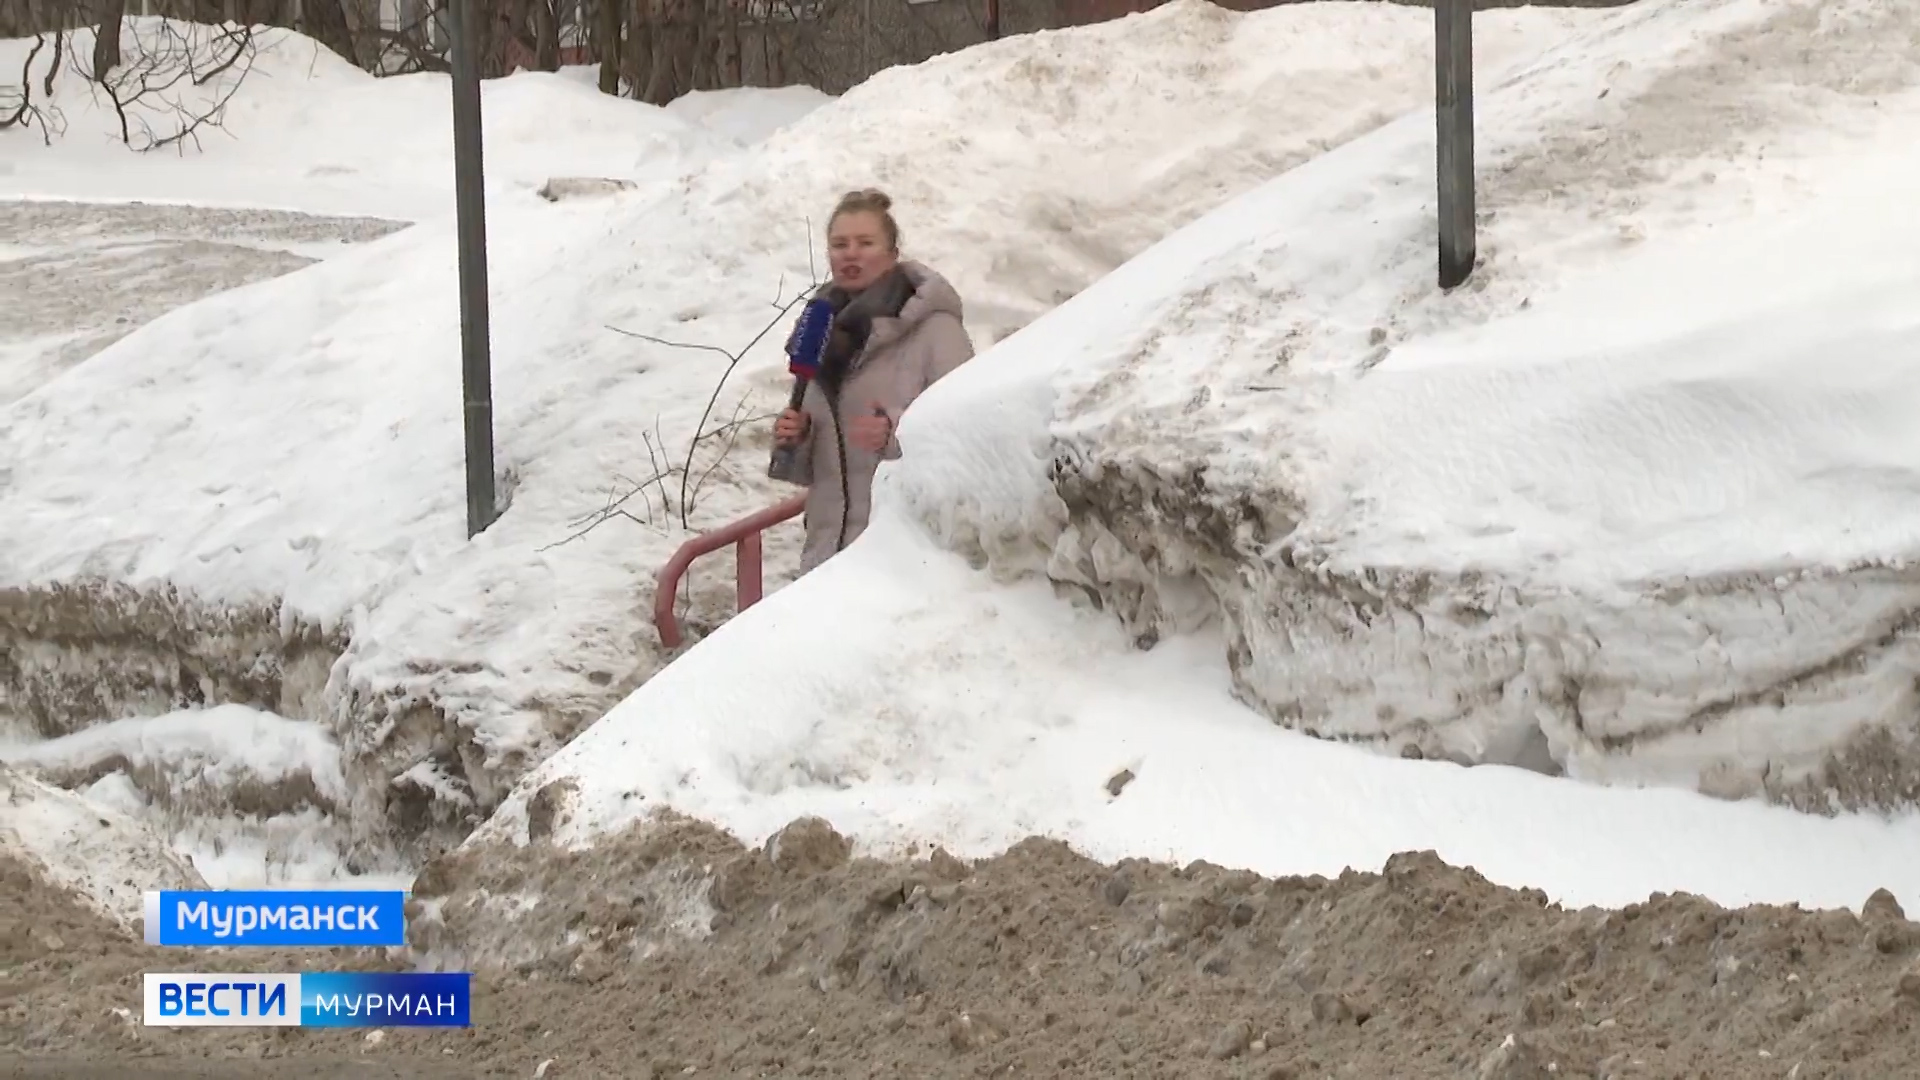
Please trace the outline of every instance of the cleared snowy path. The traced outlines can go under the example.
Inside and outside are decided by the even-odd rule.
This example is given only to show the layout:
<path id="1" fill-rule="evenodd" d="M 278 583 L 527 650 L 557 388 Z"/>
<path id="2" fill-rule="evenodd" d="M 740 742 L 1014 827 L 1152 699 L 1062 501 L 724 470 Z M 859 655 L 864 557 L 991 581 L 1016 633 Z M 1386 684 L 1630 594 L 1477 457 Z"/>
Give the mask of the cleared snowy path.
<path id="1" fill-rule="evenodd" d="M 406 227 L 404 223 L 368 218 L 318 216 L 278 211 L 215 209 L 174 205 L 23 200 L 0 202 L 0 295 L 11 297 L 0 325 L 0 405 L 15 401 L 128 334 L 172 310 L 208 296 L 285 275 L 354 244 L 371 241 Z"/>

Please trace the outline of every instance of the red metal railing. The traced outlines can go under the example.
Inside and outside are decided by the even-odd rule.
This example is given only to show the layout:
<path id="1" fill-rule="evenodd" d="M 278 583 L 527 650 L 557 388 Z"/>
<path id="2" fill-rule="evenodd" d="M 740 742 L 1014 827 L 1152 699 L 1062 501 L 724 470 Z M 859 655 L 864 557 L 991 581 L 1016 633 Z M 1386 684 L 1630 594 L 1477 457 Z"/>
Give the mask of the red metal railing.
<path id="1" fill-rule="evenodd" d="M 654 621 L 662 643 L 669 649 L 677 648 L 684 640 L 675 612 L 679 582 L 693 561 L 730 545 L 736 548 L 736 585 L 737 609 L 743 611 L 763 597 L 762 533 L 767 529 L 798 516 L 804 508 L 806 495 L 802 493 L 766 509 L 690 540 L 681 546 L 661 569 L 656 584 Z"/>

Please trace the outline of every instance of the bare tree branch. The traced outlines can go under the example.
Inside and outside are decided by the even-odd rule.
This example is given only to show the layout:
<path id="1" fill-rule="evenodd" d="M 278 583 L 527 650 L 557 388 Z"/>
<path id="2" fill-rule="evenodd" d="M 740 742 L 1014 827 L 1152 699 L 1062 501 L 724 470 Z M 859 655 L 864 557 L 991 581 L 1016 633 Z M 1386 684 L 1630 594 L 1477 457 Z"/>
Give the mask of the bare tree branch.
<path id="1" fill-rule="evenodd" d="M 607 325 L 605 328 L 619 334 L 668 347 L 712 352 L 732 360 L 735 356 L 734 352 L 719 346 L 681 342 Z"/>
<path id="2" fill-rule="evenodd" d="M 67 33 L 65 29 L 55 30 L 54 39 L 54 51 L 44 78 L 43 87 L 43 95 L 50 99 L 53 94 L 55 81 L 62 59 L 64 47 L 66 43 Z"/>
<path id="3" fill-rule="evenodd" d="M 723 424 L 707 427 L 726 382 L 741 361 L 806 298 L 819 288 L 818 270 L 809 244 L 809 283 L 791 298 L 785 295 L 784 273 L 771 306 L 776 314 L 741 349 L 730 349 L 703 343 L 683 342 L 608 325 L 607 330 L 664 347 L 714 353 L 728 360 L 690 436 L 682 462 L 667 464 L 666 441 L 659 431 L 660 417 L 655 417 L 653 432 L 641 434 L 651 468 L 647 477 L 636 483 L 616 475 L 619 485 L 599 508 L 567 523 L 570 534 L 547 548 L 578 540 L 606 521 L 622 518 L 649 527 L 654 523 L 653 493 L 657 491 L 661 512 L 684 528 L 691 528 L 691 515 L 708 480 L 724 473 L 741 431 L 776 415 L 763 412 L 748 414 L 752 393 L 742 395 Z M 716 456 L 698 471 L 695 462 L 703 445 L 718 445 Z M 645 503 L 644 519 L 628 508 L 637 496 Z M 678 505 L 665 484 L 678 478 Z"/>
<path id="4" fill-rule="evenodd" d="M 748 425 L 776 417 L 778 413 L 762 413 L 742 418 L 740 414 L 749 401 L 744 394 L 735 407 L 733 416 L 726 424 L 712 432 L 707 433 L 699 438 L 715 437 L 724 434 L 725 440 L 719 452 L 698 479 L 694 482 L 691 493 L 687 498 L 688 503 L 696 502 L 702 488 L 713 473 L 724 467 L 737 440 L 739 431 Z"/>
<path id="5" fill-rule="evenodd" d="M 118 66 L 82 71 L 74 59 L 75 74 L 85 79 L 112 104 L 122 143 L 142 153 L 169 146 L 199 148 L 202 129 L 221 129 L 227 107 L 244 84 L 259 50 L 252 26 L 204 27 L 160 19 L 149 32 L 136 32 L 132 55 L 122 55 Z M 156 126 L 155 117 L 167 118 Z M 195 91 L 210 90 L 210 96 Z"/>
<path id="6" fill-rule="evenodd" d="M 745 347 L 735 354 L 730 355 L 729 362 L 719 378 L 695 428 L 696 434 L 688 444 L 686 462 L 681 473 L 681 525 L 688 528 L 691 509 L 688 486 L 695 451 L 701 441 L 718 432 L 702 431 L 727 380 L 746 354 L 780 323 L 791 310 L 808 296 L 810 289 L 799 293 L 780 307 L 779 313 L 762 328 Z"/>
<path id="7" fill-rule="evenodd" d="M 689 441 L 684 462 L 676 472 L 680 478 L 679 518 L 682 528 L 689 527 L 694 496 L 699 488 L 691 486 L 695 454 L 701 443 L 709 439 L 728 434 L 738 425 L 732 421 L 712 430 L 705 430 L 725 384 L 744 357 L 784 320 L 789 313 L 816 290 L 820 283 L 817 278 L 791 297 L 777 298 L 774 304 L 777 313 L 741 348 L 733 350 L 709 344 L 684 342 L 609 326 L 608 330 L 665 347 L 715 353 L 728 360 L 695 426 L 695 434 Z"/>
<path id="8" fill-rule="evenodd" d="M 11 87 L 0 88 L 0 95 L 18 93 L 19 100 L 10 113 L 0 116 L 0 131 L 18 125 L 30 126 L 41 119 L 41 110 L 32 103 L 32 69 L 34 61 L 46 44 L 46 34 L 38 34 L 23 63 L 20 86 L 17 91 Z M 42 122 L 43 137 L 50 143 L 50 136 L 46 132 L 46 125 Z"/>
<path id="9" fill-rule="evenodd" d="M 536 549 L 543 552 L 583 538 L 600 525 L 615 518 L 622 518 L 644 526 L 652 525 L 651 501 L 647 502 L 649 516 L 644 520 L 627 511 L 624 506 L 633 498 L 644 493 L 649 486 L 665 474 L 657 474 L 635 484 L 628 481 L 628 491 L 616 497 L 610 492 L 607 502 L 599 510 L 566 523 L 574 531 L 564 538 Z"/>

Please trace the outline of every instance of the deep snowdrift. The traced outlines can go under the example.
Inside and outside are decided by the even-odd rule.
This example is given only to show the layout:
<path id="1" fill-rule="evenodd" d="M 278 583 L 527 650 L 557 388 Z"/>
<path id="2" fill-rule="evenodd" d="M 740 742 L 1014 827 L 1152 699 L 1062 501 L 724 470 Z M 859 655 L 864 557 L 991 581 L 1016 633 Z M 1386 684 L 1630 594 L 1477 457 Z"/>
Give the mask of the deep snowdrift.
<path id="1" fill-rule="evenodd" d="M 1242 17 L 1194 1 L 1101 27 L 1014 39 L 889 72 L 684 182 L 609 199 L 549 204 L 521 193 L 490 205 L 497 446 L 508 512 L 478 540 L 464 541 L 457 316 L 451 225 L 435 220 L 298 273 L 184 308 L 145 327 L 12 407 L 0 425 L 0 630 L 11 630 L 1 703 L 50 736 L 105 719 L 205 702 L 236 701 L 335 726 L 365 830 L 461 831 L 490 811 L 514 779 L 655 670 L 661 660 L 645 617 L 653 574 L 690 527 L 707 528 L 790 493 L 764 480 L 765 421 L 728 434 L 727 417 L 765 417 L 785 395 L 774 333 L 732 378 L 695 451 L 683 501 L 681 466 L 725 359 L 613 333 L 611 327 L 697 345 L 737 349 L 777 315 L 769 302 L 806 280 L 823 213 L 844 188 L 877 182 L 895 193 L 910 254 L 935 264 L 961 286 L 977 341 L 1000 339 L 1220 200 L 1412 106 L 1428 91 L 1429 16 L 1414 9 L 1369 4 L 1300 6 Z M 1528 11 L 1490 14 L 1483 21 L 1486 69 L 1557 39 L 1582 15 Z M 693 629 L 713 624 L 731 604 L 725 559 L 689 583 Z M 771 581 L 791 572 L 793 527 L 770 537 Z M 636 488 L 621 517 L 581 534 L 580 520 Z"/>
<path id="2" fill-rule="evenodd" d="M 139 154 L 122 140 L 113 98 L 78 75 L 91 64 L 93 30 L 71 30 L 49 102 L 42 88 L 54 52 L 48 44 L 31 64 L 33 103 L 56 109 L 56 133 L 49 146 L 39 126 L 0 131 L 0 194 L 87 200 L 175 201 L 415 220 L 452 213 L 451 82 L 442 74 L 373 77 L 306 36 L 279 28 L 258 27 L 239 61 L 197 86 L 189 75 L 231 55 L 233 28 L 134 16 L 123 23 L 122 48 L 130 66 L 120 76 L 134 145 L 172 135 L 224 102 L 216 125 L 202 126 L 192 140 Z M 658 107 L 599 94 L 595 88 L 555 74 L 520 72 L 482 85 L 483 141 L 489 191 L 498 197 L 531 191 L 552 176 L 643 177 L 692 169 L 731 149 L 733 142 Z M 17 91 L 33 39 L 0 40 L 0 100 Z M 136 96 L 132 90 L 141 78 L 155 88 Z"/>
<path id="3" fill-rule="evenodd" d="M 538 768 L 464 845 L 461 863 L 485 869 L 481 878 L 428 868 L 458 923 L 419 922 L 423 941 L 453 942 L 488 961 L 567 945 L 533 936 L 565 920 L 529 917 L 518 890 L 486 896 L 492 882 L 537 882 L 544 911 L 593 910 L 596 880 L 646 845 L 649 815 L 668 810 L 712 823 L 757 846 L 801 816 L 822 816 L 869 854 L 988 856 L 1033 835 L 1062 839 L 1096 860 L 1148 857 L 1297 875 L 1378 869 L 1394 852 L 1428 850 L 1510 886 L 1539 888 L 1560 903 L 1620 906 L 1656 892 L 1690 892 L 1732 905 L 1760 902 L 1855 907 L 1877 887 L 1920 903 L 1920 816 L 1890 822 L 1859 814 L 1830 819 L 1754 802 L 1728 802 L 1677 789 L 1636 790 L 1568 782 L 1517 769 L 1404 760 L 1283 730 L 1231 697 L 1222 639 L 1214 632 L 1169 639 L 1143 654 L 1105 613 L 1060 600 L 1042 581 L 998 585 L 896 515 L 876 524 L 868 541 L 713 633 Z M 715 868 L 668 863 L 654 872 L 696 896 Z M 924 447 L 933 424 L 921 421 L 914 446 Z M 609 921 L 583 931 L 618 937 Z"/>
<path id="4" fill-rule="evenodd" d="M 1920 402 L 1920 319 L 1911 306 L 1920 215 L 1903 195 L 1920 179 L 1920 54 L 1912 5 L 1859 2 L 1662 4 L 1621 13 L 1614 32 L 1557 52 L 1483 102 L 1483 265 L 1472 287 L 1445 297 L 1432 287 L 1430 137 L 1418 117 L 1298 171 L 1222 217 L 1260 223 L 1253 238 L 1222 235 L 1143 318 L 1055 348 L 1058 367 L 1026 366 L 1033 394 L 1054 393 L 1050 483 L 1029 466 L 1021 502 L 967 503 L 960 475 L 1010 458 L 942 426 L 943 475 L 902 470 L 911 498 L 955 543 L 1095 589 L 1142 634 L 1178 629 L 1195 609 L 1225 614 L 1237 692 L 1275 718 L 1310 732 L 1457 760 L 1554 763 L 1579 776 L 1692 783 L 1721 794 L 1767 793 L 1812 808 L 1920 802 L 1914 671 L 1920 583 L 1904 561 L 1920 552 L 1920 442 L 1907 418 Z"/>
<path id="5" fill-rule="evenodd" d="M 1684 790 L 1576 784 L 1499 766 L 1469 769 L 1405 757 L 1554 758 L 1584 775 L 1744 790 L 1760 774 L 1775 794 L 1847 801 L 1896 803 L 1911 778 L 1890 753 L 1822 778 L 1809 772 L 1864 732 L 1912 725 L 1911 592 L 1904 561 L 1920 534 L 1914 500 L 1920 318 L 1911 309 L 1920 214 L 1897 202 L 1920 178 L 1912 9 L 1894 4 L 1683 0 L 1619 12 L 1483 94 L 1484 263 L 1471 287 L 1445 297 L 1432 287 L 1431 114 L 1419 114 L 1308 163 L 1170 237 L 932 390 L 901 429 L 906 458 L 883 473 L 875 526 L 850 552 L 710 636 L 530 775 L 467 845 L 496 865 L 546 866 L 556 850 L 604 845 L 611 860 L 655 811 L 687 812 L 759 843 L 791 819 L 814 813 L 879 850 L 936 844 L 977 855 L 1034 833 L 1066 838 L 1096 857 L 1193 857 L 1275 873 L 1330 873 L 1415 847 L 1573 903 L 1616 904 L 1679 889 L 1730 902 L 1846 903 L 1879 885 L 1920 898 L 1920 814 L 1817 816 Z M 1276 729 L 1270 721 L 1401 750 L 1391 756 Z"/>

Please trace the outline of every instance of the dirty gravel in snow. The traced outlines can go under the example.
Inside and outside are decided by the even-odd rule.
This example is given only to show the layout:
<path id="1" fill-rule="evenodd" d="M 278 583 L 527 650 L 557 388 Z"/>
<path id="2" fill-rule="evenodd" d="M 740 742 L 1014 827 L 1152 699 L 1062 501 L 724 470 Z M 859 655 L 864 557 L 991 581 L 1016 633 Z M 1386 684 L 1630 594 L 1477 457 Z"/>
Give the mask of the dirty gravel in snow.
<path id="1" fill-rule="evenodd" d="M 13 401 L 153 319 L 200 298 L 292 272 L 350 244 L 369 242 L 405 227 L 406 223 L 366 218 L 331 218 L 284 212 L 143 204 L 103 204 L 31 200 L 0 202 L 0 294 L 11 298 L 0 322 L 0 406 Z"/>
<path id="2" fill-rule="evenodd" d="M 1384 874 L 1272 880 L 1207 865 L 1097 864 L 1039 839 L 974 865 L 937 853 L 913 864 L 847 860 L 847 843 L 819 822 L 797 822 L 764 850 L 748 850 L 707 826 L 673 820 L 590 852 L 523 861 L 499 872 L 539 876 L 490 882 L 498 896 L 540 889 L 544 911 L 581 941 L 477 978 L 474 1029 L 448 1032 L 393 1030 L 372 1045 L 363 1031 L 145 1030 L 109 1011 L 121 1004 L 137 1019 L 140 971 L 181 968 L 183 956 L 115 940 L 89 912 L 11 864 L 0 881 L 0 1042 L 29 1056 L 0 1060 L 0 1073 L 40 1077 L 100 1076 L 110 1062 L 224 1077 L 263 1057 L 312 1075 L 620 1076 L 981 1076 L 1251 1078 L 1255 1080 L 1625 1078 L 1879 1080 L 1920 1075 L 1920 931 L 1884 893 L 1868 900 L 1865 915 L 1756 906 L 1732 912 L 1688 896 L 1658 896 L 1625 911 L 1564 910 L 1418 853 L 1395 857 Z M 394 967 L 398 962 L 334 955 L 194 954 L 193 969 L 275 971 L 321 966 Z M 429 900 L 447 879 L 488 874 L 484 851 L 429 868 L 416 888 Z M 479 913 L 448 911 L 445 935 Z"/>

